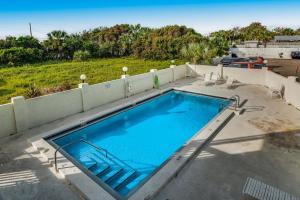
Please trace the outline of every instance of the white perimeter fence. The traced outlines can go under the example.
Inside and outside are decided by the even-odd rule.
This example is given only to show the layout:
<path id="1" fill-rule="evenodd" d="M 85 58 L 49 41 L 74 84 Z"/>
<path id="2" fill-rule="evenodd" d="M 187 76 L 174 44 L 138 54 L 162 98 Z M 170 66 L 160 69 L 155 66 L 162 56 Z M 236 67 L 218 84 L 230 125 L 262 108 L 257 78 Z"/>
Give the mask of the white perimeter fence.
<path id="1" fill-rule="evenodd" d="M 212 72 L 215 73 L 220 73 L 220 67 L 201 65 L 182 65 L 180 66 L 172 66 L 169 68 L 157 71 L 141 74 L 134 76 L 127 76 L 125 78 L 106 82 L 92 85 L 86 83 L 80 84 L 78 88 L 66 91 L 38 97 L 30 99 L 26 99 L 22 96 L 12 98 L 11 103 L 0 105 L 0 137 L 6 136 L 14 134 L 72 115 L 89 110 L 102 105 L 125 98 L 129 96 L 149 90 L 154 88 L 154 77 L 157 76 L 161 85 L 167 84 L 186 77 L 186 76 L 199 75 Z M 223 67 L 224 75 L 235 79 L 243 83 L 250 84 L 256 84 L 279 90 L 283 87 L 285 88 L 285 100 L 289 103 L 300 109 L 300 84 L 296 81 L 296 77 L 284 77 L 274 73 L 265 69 L 248 69 Z"/>

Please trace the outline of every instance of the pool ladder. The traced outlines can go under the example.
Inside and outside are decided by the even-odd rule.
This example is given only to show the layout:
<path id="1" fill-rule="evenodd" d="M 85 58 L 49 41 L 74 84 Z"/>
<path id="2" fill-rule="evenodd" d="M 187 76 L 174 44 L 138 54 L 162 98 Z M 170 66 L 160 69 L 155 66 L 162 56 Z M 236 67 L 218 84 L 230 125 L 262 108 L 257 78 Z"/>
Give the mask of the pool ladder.
<path id="1" fill-rule="evenodd" d="M 240 96 L 238 95 L 233 95 L 232 97 L 228 98 L 227 99 L 227 100 L 231 100 L 234 101 L 234 110 L 237 111 L 237 110 L 240 106 Z M 219 111 L 222 111 L 223 110 L 225 106 L 224 105 L 223 103 L 224 102 L 220 103 L 219 107 Z"/>
<path id="2" fill-rule="evenodd" d="M 240 106 L 240 96 L 239 95 L 235 95 L 227 99 L 229 100 L 233 100 L 235 102 L 234 107 L 236 112 L 237 110 Z"/>
<path id="3" fill-rule="evenodd" d="M 57 154 L 59 150 L 70 145 L 81 142 L 86 144 L 101 152 L 103 152 L 105 153 L 105 157 L 111 160 L 111 159 L 115 159 L 120 162 L 125 166 L 129 168 L 135 172 L 137 171 L 134 169 L 129 165 L 123 161 L 118 158 L 107 150 L 103 148 L 99 147 L 92 143 L 88 141 L 81 138 L 82 139 L 76 140 L 61 146 L 56 149 L 54 155 L 54 163 L 56 172 L 58 172 L 57 161 Z"/>

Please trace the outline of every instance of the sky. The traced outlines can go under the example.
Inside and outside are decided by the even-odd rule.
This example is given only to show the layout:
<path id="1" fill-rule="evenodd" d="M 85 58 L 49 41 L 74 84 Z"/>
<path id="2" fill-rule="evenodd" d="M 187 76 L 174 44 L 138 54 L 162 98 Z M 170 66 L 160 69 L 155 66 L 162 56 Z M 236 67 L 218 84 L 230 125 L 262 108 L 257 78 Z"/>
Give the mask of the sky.
<path id="1" fill-rule="evenodd" d="M 34 36 L 42 40 L 46 38 L 46 34 L 53 30 L 64 30 L 70 33 L 78 32 L 85 30 L 102 26 L 110 26 L 123 23 L 138 24 L 149 27 L 158 27 L 175 24 L 186 25 L 205 35 L 217 30 L 224 29 L 229 29 L 238 26 L 245 26 L 255 21 L 261 22 L 271 29 L 277 26 L 287 26 L 293 28 L 300 28 L 300 0 L 198 0 L 150 0 L 146 1 L 140 0 L 0 0 L 0 38 L 10 35 L 29 35 L 29 21 L 32 25 L 32 31 Z"/>

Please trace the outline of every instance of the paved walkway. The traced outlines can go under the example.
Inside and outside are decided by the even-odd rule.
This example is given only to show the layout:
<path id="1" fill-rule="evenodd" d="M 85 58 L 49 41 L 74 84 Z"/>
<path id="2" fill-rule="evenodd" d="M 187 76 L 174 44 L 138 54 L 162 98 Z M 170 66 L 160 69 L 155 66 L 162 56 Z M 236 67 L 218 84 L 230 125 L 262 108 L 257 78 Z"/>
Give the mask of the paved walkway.
<path id="1" fill-rule="evenodd" d="M 246 110 L 243 115 L 235 116 L 215 138 L 212 143 L 181 171 L 177 178 L 172 180 L 155 198 L 157 200 L 218 200 L 216 199 L 229 200 L 242 199 L 242 189 L 247 177 L 252 177 L 299 197 L 300 195 L 300 151 L 292 147 L 285 147 L 285 144 L 292 144 L 300 146 L 300 112 L 291 106 L 287 105 L 278 99 L 272 99 L 266 95 L 266 89 L 258 86 L 241 86 L 230 92 L 238 94 L 242 97 L 249 99 L 245 106 Z M 202 89 L 192 86 L 186 86 L 186 89 L 206 91 L 211 94 L 220 89 L 206 88 Z M 288 137 L 281 137 L 282 134 Z"/>
<path id="2" fill-rule="evenodd" d="M 59 200 L 68 199 L 77 200 L 81 199 L 78 194 L 73 191 L 64 181 L 61 177 L 56 177 L 53 170 L 39 152 L 34 150 L 30 143 L 27 142 L 27 135 L 9 137 L 11 138 L 0 139 L 0 200 Z"/>
<path id="3" fill-rule="evenodd" d="M 300 130 L 300 112 L 291 106 L 287 105 L 278 99 L 272 99 L 266 95 L 266 89 L 259 86 L 242 85 L 233 90 L 229 90 L 215 86 L 206 87 L 200 86 L 199 82 L 190 82 L 183 86 L 177 85 L 179 88 L 213 95 L 230 96 L 237 93 L 243 98 L 249 99 L 245 105 L 246 111 L 242 115 L 234 117 L 205 150 L 201 153 L 180 172 L 176 179 L 172 180 L 154 199 L 159 200 L 176 200 L 237 199 L 241 199 L 241 193 L 243 185 L 247 177 L 252 177 L 300 197 L 300 172 L 300 151 L 292 147 L 287 148 L 284 141 L 294 142 L 299 141 L 300 136 L 290 134 Z M 27 139 L 44 131 L 78 119 L 83 116 L 98 112 L 101 108 L 64 119 L 29 131 L 29 133 L 0 139 L 0 200 L 20 199 L 24 200 L 35 199 L 59 200 L 70 199 L 74 200 L 81 199 L 79 194 L 60 177 L 56 176 L 53 170 L 41 155 L 33 149 Z M 281 139 L 282 133 L 291 137 Z M 265 135 L 270 133 L 274 133 L 272 137 Z M 119 101 L 123 103 L 131 99 Z"/>

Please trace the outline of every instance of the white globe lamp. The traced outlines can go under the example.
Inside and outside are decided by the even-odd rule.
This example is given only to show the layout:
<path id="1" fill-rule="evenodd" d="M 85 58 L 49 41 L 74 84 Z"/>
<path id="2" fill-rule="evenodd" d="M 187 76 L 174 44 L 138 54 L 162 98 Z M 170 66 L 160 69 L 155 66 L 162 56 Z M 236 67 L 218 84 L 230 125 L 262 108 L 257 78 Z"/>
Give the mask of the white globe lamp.
<path id="1" fill-rule="evenodd" d="M 81 82 L 84 83 L 86 79 L 86 75 L 85 74 L 81 74 L 80 77 Z"/>

